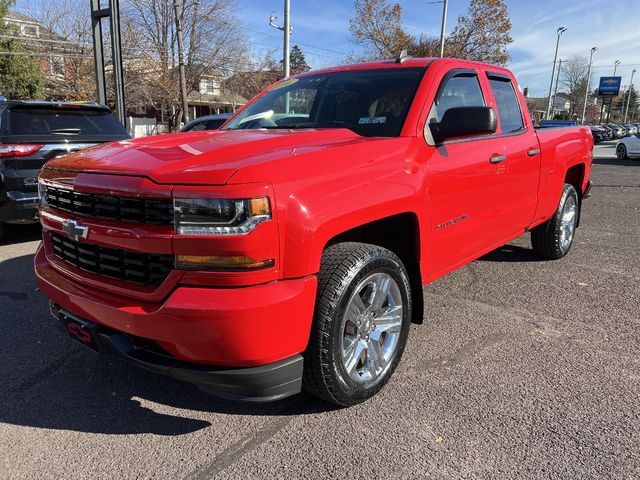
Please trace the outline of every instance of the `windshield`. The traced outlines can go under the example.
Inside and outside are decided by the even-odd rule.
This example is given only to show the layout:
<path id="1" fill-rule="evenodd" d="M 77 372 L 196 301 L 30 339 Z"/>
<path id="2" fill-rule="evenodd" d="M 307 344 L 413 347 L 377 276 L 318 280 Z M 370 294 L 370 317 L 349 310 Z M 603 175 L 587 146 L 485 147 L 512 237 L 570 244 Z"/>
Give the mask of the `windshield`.
<path id="1" fill-rule="evenodd" d="M 392 137 L 399 135 L 425 68 L 401 68 L 396 69 L 363 70 L 312 75 L 284 80 L 277 84 L 261 97 L 242 111 L 226 126 L 223 130 L 248 129 L 331 128 L 347 128 L 363 136 L 373 136 Z"/>

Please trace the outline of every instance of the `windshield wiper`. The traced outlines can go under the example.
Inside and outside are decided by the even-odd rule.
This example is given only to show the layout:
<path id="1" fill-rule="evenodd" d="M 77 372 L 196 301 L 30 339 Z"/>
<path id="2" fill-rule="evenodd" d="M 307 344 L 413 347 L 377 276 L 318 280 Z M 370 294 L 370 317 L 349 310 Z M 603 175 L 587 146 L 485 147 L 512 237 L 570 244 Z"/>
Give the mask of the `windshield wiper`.
<path id="1" fill-rule="evenodd" d="M 50 130 L 49 132 L 50 134 L 59 135 L 77 135 L 81 132 L 81 128 L 60 128 L 62 129 L 58 129 Z"/>

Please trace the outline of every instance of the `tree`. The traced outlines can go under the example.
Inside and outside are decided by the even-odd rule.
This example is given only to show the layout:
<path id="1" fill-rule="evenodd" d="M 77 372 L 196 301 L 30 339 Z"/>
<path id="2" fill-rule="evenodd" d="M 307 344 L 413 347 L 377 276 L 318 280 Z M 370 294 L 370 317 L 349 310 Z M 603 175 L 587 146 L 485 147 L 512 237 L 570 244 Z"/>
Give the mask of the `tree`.
<path id="1" fill-rule="evenodd" d="M 231 65 L 235 73 L 231 75 L 225 80 L 223 85 L 229 92 L 243 97 L 248 100 L 252 98 L 267 87 L 282 78 L 282 71 L 281 67 L 273 58 L 273 51 L 266 53 L 265 58 L 258 62 L 247 56 L 241 56 Z"/>
<path id="2" fill-rule="evenodd" d="M 422 35 L 416 37 L 409 34 L 403 29 L 401 17 L 402 9 L 399 3 L 390 4 L 385 0 L 354 0 L 356 14 L 350 22 L 350 30 L 355 43 L 365 48 L 364 59 L 383 58 L 395 58 L 404 48 L 413 56 L 436 56 L 439 52 L 439 39 Z M 471 0 L 467 14 L 459 17 L 455 28 L 445 40 L 445 55 L 455 57 L 503 65 L 510 59 L 506 48 L 513 40 L 510 34 L 511 24 L 504 0 Z"/>
<path id="3" fill-rule="evenodd" d="M 139 43 L 127 46 L 127 50 L 133 50 L 140 53 L 133 64 L 147 74 L 150 79 L 146 86 L 150 91 L 149 97 L 153 106 L 157 109 L 172 112 L 172 125 L 177 125 L 183 109 L 179 101 L 177 43 L 175 13 L 177 9 L 183 27 L 186 83 L 190 88 L 196 85 L 203 75 L 210 75 L 215 72 L 224 75 L 230 75 L 234 73 L 230 67 L 246 50 L 245 40 L 240 30 L 239 23 L 234 17 L 232 12 L 237 11 L 234 0 L 176 0 L 178 8 L 174 9 L 174 0 L 124 0 L 122 9 L 122 13 L 131 26 L 133 37 Z"/>
<path id="4" fill-rule="evenodd" d="M 506 48 L 513 40 L 510 34 L 512 26 L 504 0 L 471 0 L 467 14 L 458 18 L 457 25 L 447 39 L 445 45 L 445 52 L 446 56 L 454 57 L 485 62 L 504 66 L 510 58 Z"/>
<path id="5" fill-rule="evenodd" d="M 365 48 L 365 58 L 394 58 L 405 48 L 409 48 L 415 46 L 415 39 L 404 31 L 402 27 L 401 16 L 402 7 L 398 3 L 388 4 L 386 0 L 355 0 L 354 4 L 356 12 L 355 17 L 351 19 L 349 28 L 355 43 Z"/>
<path id="6" fill-rule="evenodd" d="M 35 42 L 39 50 L 47 49 L 48 53 L 64 55 L 64 73 L 61 79 L 51 77 L 47 82 L 47 91 L 53 92 L 59 97 L 68 101 L 87 101 L 95 98 L 96 92 L 91 28 L 88 2 L 84 0 L 49 0 L 41 4 L 42 12 L 40 20 L 51 38 L 46 39 L 54 42 Z"/>
<path id="7" fill-rule="evenodd" d="M 291 51 L 290 56 L 290 71 L 292 76 L 297 74 L 306 72 L 310 70 L 310 68 L 306 61 L 304 54 L 298 45 L 294 45 Z"/>
<path id="8" fill-rule="evenodd" d="M 560 75 L 560 82 L 569 99 L 570 107 L 569 113 L 572 118 L 574 114 L 582 113 L 582 108 L 584 103 L 585 91 L 587 87 L 588 61 L 584 56 L 574 55 L 562 63 Z"/>
<path id="9" fill-rule="evenodd" d="M 2 95 L 12 98 L 21 99 L 42 99 L 44 92 L 44 80 L 40 66 L 36 60 L 24 54 L 21 42 L 13 37 L 19 34 L 12 25 L 5 25 L 4 18 L 10 7 L 14 5 L 14 0 L 0 0 L 0 47 L 0 51 L 8 53 L 0 56 L 0 91 Z"/>

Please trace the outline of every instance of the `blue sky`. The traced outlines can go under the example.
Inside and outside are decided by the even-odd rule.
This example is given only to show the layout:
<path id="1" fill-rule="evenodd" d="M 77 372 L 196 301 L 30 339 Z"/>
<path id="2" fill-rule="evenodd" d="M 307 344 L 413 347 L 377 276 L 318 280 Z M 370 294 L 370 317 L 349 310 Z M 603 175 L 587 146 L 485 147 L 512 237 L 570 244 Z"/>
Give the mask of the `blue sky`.
<path id="1" fill-rule="evenodd" d="M 640 85 L 640 0 L 627 0 L 623 2 L 604 2 L 600 0 L 506 0 L 513 26 L 511 31 L 515 42 L 508 48 L 512 58 L 509 66 L 517 76 L 521 87 L 529 87 L 532 96 L 545 96 L 548 90 L 556 38 L 556 30 L 560 25 L 569 28 L 561 38 L 559 58 L 566 58 L 577 53 L 587 57 L 592 46 L 599 48 L 594 57 L 592 85 L 596 86 L 599 75 L 612 75 L 615 60 L 622 60 L 617 73 L 622 76 L 622 85 L 628 84 L 632 68 L 639 68 L 633 84 Z M 349 32 L 349 20 L 353 15 L 353 2 L 349 0 L 291 0 L 291 9 L 293 30 L 292 43 L 299 43 L 313 69 L 343 62 L 346 54 L 357 51 Z M 282 33 L 268 26 L 269 15 L 273 12 L 279 15 L 278 22 L 282 23 L 283 0 L 239 0 L 238 19 L 247 27 L 254 53 L 261 55 L 274 48 L 277 59 L 281 57 Z M 409 33 L 439 36 L 442 4 L 431 4 L 429 0 L 405 0 L 400 2 L 403 7 L 403 21 Z M 455 25 L 457 17 L 467 11 L 469 0 L 449 0 L 448 31 Z M 612 8 L 617 4 L 620 8 Z"/>

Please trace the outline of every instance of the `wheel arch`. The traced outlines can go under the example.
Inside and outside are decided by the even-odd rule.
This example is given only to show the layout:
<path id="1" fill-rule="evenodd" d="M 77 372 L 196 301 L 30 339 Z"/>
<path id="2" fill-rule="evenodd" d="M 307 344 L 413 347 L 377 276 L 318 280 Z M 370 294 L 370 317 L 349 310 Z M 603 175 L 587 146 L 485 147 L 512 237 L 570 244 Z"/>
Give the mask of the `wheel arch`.
<path id="1" fill-rule="evenodd" d="M 578 216 L 576 224 L 576 228 L 580 226 L 580 222 L 582 207 L 582 202 L 584 193 L 583 189 L 585 173 L 585 165 L 581 163 L 572 166 L 566 171 L 564 183 L 572 185 L 575 189 L 578 195 Z"/>
<path id="2" fill-rule="evenodd" d="M 412 323 L 423 324 L 423 317 L 424 301 L 422 287 L 421 260 L 422 254 L 420 231 L 420 225 L 418 217 L 414 212 L 403 212 L 366 223 L 337 234 L 328 240 L 324 246 L 323 250 L 334 244 L 346 242 L 355 242 L 366 243 L 380 246 L 393 252 L 401 259 L 407 270 L 411 287 L 412 303 Z"/>

